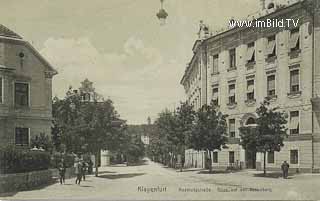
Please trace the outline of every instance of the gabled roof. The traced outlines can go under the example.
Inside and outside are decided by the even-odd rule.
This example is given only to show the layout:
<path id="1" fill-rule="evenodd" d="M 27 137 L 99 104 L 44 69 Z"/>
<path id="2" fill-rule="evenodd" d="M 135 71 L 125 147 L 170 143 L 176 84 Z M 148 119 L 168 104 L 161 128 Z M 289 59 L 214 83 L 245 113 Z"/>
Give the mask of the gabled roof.
<path id="1" fill-rule="evenodd" d="M 0 24 L 0 36 L 3 36 L 13 38 L 21 39 L 23 38 L 11 30 L 4 26 Z"/>
<path id="2" fill-rule="evenodd" d="M 0 24 L 0 37 L 2 40 L 15 41 L 23 45 L 28 48 L 31 52 L 33 52 L 36 57 L 43 63 L 46 68 L 46 71 L 51 73 L 52 75 L 56 75 L 57 73 L 57 72 L 54 68 L 39 52 L 27 41 L 23 40 L 23 38 L 8 28 L 3 25 Z"/>

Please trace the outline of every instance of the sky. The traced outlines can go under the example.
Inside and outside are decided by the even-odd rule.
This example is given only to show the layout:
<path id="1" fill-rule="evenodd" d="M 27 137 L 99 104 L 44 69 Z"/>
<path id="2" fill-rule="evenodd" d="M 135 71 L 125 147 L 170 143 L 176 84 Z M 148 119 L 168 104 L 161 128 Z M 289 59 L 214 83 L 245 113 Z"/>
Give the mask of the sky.
<path id="1" fill-rule="evenodd" d="M 69 86 L 80 88 L 80 82 L 87 78 L 93 82 L 97 93 L 113 100 L 115 106 L 122 119 L 126 119 L 129 124 L 137 124 L 146 123 L 149 115 L 153 121 L 164 108 L 172 109 L 178 106 L 179 102 L 185 100 L 184 90 L 180 82 L 187 64 L 192 59 L 192 47 L 196 39 L 200 20 L 209 25 L 213 31 L 228 26 L 228 20 L 232 17 L 241 18 L 253 13 L 259 9 L 259 0 L 164 0 L 164 7 L 169 15 L 165 25 L 161 26 L 156 16 L 160 6 L 160 0 L 42 0 L 0 0 L 0 23 L 10 28 L 32 44 L 56 69 L 60 73 L 53 78 L 53 95 L 63 98 Z"/>

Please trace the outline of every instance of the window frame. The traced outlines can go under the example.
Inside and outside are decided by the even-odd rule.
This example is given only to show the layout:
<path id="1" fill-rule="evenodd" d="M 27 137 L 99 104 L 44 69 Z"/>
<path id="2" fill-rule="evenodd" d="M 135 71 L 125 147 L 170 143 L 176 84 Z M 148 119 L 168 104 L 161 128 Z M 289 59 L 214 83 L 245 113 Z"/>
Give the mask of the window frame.
<path id="1" fill-rule="evenodd" d="M 231 48 L 233 49 L 229 49 L 229 69 L 236 69 L 237 64 L 235 63 L 237 62 L 236 55 L 236 48 Z M 233 64 L 235 65 L 232 65 Z"/>
<path id="2" fill-rule="evenodd" d="M 290 85 L 290 90 L 289 90 L 291 94 L 298 93 L 300 92 L 300 69 L 292 69 L 292 71 L 291 69 L 289 73 L 290 79 L 289 77 L 290 83 L 289 83 Z M 292 85 L 292 76 L 293 72 L 298 72 L 298 84 L 296 85 Z M 294 89 L 292 88 L 297 86 L 298 88 L 298 90 L 296 91 L 292 90 Z"/>
<path id="3" fill-rule="evenodd" d="M 289 154 L 289 160 L 290 158 L 289 162 L 290 164 L 295 165 L 299 165 L 299 161 L 300 157 L 299 158 L 300 153 L 299 155 L 299 149 L 290 149 Z M 292 151 L 296 151 L 297 155 L 297 157 L 296 161 L 293 161 L 291 157 L 292 155 Z"/>
<path id="4" fill-rule="evenodd" d="M 228 86 L 228 104 L 231 105 L 236 104 L 236 84 L 234 83 L 229 83 Z M 233 84 L 234 88 L 234 93 L 232 96 L 230 93 L 230 88 Z"/>
<path id="5" fill-rule="evenodd" d="M 255 99 L 255 80 L 253 79 L 248 79 L 247 82 L 247 89 L 246 91 L 247 99 L 245 100 L 250 101 L 254 101 Z M 252 83 L 253 87 L 253 92 L 249 92 L 248 90 L 249 84 L 249 82 L 254 82 Z M 252 96 L 252 98 L 248 98 L 251 96 Z"/>
<path id="6" fill-rule="evenodd" d="M 267 54 L 267 58 L 272 58 L 277 56 L 277 42 L 276 38 L 277 39 L 276 35 L 271 35 L 267 37 L 267 46 L 268 46 L 270 42 L 274 40 L 275 43 L 273 51 L 271 54 Z"/>
<path id="7" fill-rule="evenodd" d="M 18 126 L 14 128 L 14 142 L 15 146 L 26 147 L 30 146 L 31 139 L 30 138 L 30 131 L 31 129 L 27 127 L 20 127 Z M 17 141 L 16 135 L 17 137 L 17 129 L 27 129 L 28 131 L 28 144 L 17 144 L 16 139 Z"/>
<path id="8" fill-rule="evenodd" d="M 212 100 L 215 105 L 219 105 L 219 87 L 213 87 L 212 92 Z M 214 95 L 214 91 L 217 90 L 217 97 L 215 100 L 213 96 Z"/>
<path id="9" fill-rule="evenodd" d="M 271 75 L 267 75 L 267 97 L 272 97 L 276 96 L 276 75 L 274 74 L 269 74 Z M 272 90 L 269 89 L 269 77 L 270 77 L 273 76 L 274 78 L 274 89 Z M 270 95 L 269 92 L 271 91 L 275 91 L 273 92 L 275 93 Z"/>
<path id="10" fill-rule="evenodd" d="M 294 110 L 296 111 L 290 111 L 289 114 L 290 118 L 289 121 L 289 134 L 292 135 L 299 135 L 300 131 L 300 111 L 298 110 Z M 298 114 L 297 119 L 298 117 L 298 125 L 296 129 L 291 129 L 291 123 L 292 115 L 293 113 L 297 113 Z M 294 131 L 296 132 L 293 132 Z"/>
<path id="11" fill-rule="evenodd" d="M 275 152 L 273 151 L 268 151 L 267 154 L 267 163 L 270 164 L 275 164 Z M 269 158 L 271 154 L 269 153 L 272 153 L 272 157 L 273 156 L 271 161 L 271 163 L 269 159 L 271 158 Z"/>
<path id="12" fill-rule="evenodd" d="M 293 33 L 297 33 L 298 35 L 298 40 L 295 47 L 293 48 L 290 47 L 289 52 L 293 52 L 301 50 L 301 40 L 300 25 L 299 27 L 292 29 L 289 31 L 289 43 L 291 39 Z M 290 46 L 290 43 L 289 44 Z"/>
<path id="13" fill-rule="evenodd" d="M 217 151 L 213 151 L 212 154 L 212 163 L 216 163 L 215 164 L 219 163 L 219 155 Z M 216 157 L 213 156 L 217 155 L 216 156 Z"/>
<path id="14" fill-rule="evenodd" d="M 228 124 L 229 122 L 228 128 L 229 138 L 236 138 L 236 120 L 234 117 L 233 119 L 229 119 Z M 231 121 L 233 121 L 234 131 L 231 131 Z"/>
<path id="15" fill-rule="evenodd" d="M 24 81 L 14 81 L 13 93 L 14 97 L 13 95 L 13 101 L 14 107 L 19 108 L 30 107 L 31 105 L 31 87 L 30 82 Z M 16 103 L 16 84 L 27 84 L 28 86 L 28 104 L 26 106 L 18 105 Z"/>

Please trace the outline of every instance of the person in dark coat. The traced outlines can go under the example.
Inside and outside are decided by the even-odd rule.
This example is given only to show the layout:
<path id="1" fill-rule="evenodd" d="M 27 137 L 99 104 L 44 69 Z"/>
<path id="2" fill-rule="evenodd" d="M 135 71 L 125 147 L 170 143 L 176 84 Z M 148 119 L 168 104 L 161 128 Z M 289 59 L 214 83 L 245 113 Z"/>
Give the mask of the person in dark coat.
<path id="1" fill-rule="evenodd" d="M 281 166 L 281 167 L 283 174 L 283 178 L 286 179 L 287 179 L 288 175 L 289 167 L 289 163 L 288 165 L 287 161 L 284 161 Z"/>
<path id="2" fill-rule="evenodd" d="M 65 164 L 63 160 L 62 159 L 58 166 L 59 176 L 60 184 L 64 184 L 65 182 L 65 175 L 66 169 Z"/>
<path id="3" fill-rule="evenodd" d="M 76 180 L 76 184 L 79 184 L 79 186 L 82 178 L 82 165 L 81 161 L 78 161 L 75 165 L 75 174 L 77 175 Z"/>
<path id="4" fill-rule="evenodd" d="M 83 181 L 85 181 L 85 177 L 87 170 L 88 164 L 85 162 L 83 160 L 81 166 L 82 164 L 82 177 Z"/>

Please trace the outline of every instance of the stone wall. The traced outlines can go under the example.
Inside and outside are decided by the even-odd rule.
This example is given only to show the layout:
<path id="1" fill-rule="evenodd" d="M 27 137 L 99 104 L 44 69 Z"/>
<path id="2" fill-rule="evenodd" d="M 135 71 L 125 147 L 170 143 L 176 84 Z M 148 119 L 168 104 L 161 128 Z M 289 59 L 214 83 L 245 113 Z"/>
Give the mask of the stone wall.
<path id="1" fill-rule="evenodd" d="M 21 173 L 11 174 L 0 175 L 0 193 L 7 192 L 12 192 L 17 191 L 26 190 L 43 185 L 48 184 L 53 181 L 52 177 L 52 173 L 51 170 L 44 170 L 42 171 L 37 171 L 25 173 Z"/>

